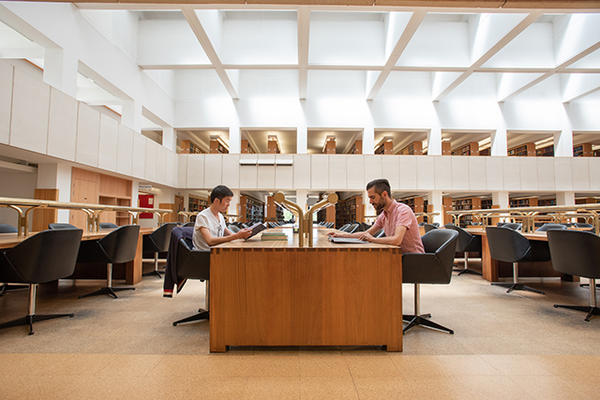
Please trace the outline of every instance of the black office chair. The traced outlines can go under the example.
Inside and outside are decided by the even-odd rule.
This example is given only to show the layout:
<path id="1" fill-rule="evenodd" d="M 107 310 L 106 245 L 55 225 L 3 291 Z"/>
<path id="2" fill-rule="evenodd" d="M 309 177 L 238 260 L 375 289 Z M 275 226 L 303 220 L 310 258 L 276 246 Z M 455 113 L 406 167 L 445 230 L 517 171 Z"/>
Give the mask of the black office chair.
<path id="1" fill-rule="evenodd" d="M 529 240 L 515 230 L 506 227 L 506 225 L 502 227 L 487 227 L 486 230 L 491 257 L 499 261 L 513 263 L 513 283 L 492 282 L 492 285 L 508 287 L 507 294 L 514 290 L 519 290 L 530 291 L 535 293 L 544 294 L 544 292 L 525 285 L 518 282 L 518 261 L 541 261 L 541 259 L 535 255 Z"/>
<path id="2" fill-rule="evenodd" d="M 434 222 L 431 224 L 437 228 L 439 228 L 440 224 L 438 222 Z"/>
<path id="3" fill-rule="evenodd" d="M 339 228 L 338 229 L 339 231 L 346 232 L 346 229 L 351 225 L 349 224 L 345 224 L 343 225 Z"/>
<path id="4" fill-rule="evenodd" d="M 154 267 L 152 271 L 142 274 L 145 276 L 153 275 L 162 278 L 161 271 L 158 269 L 159 253 L 167 252 L 169 245 L 172 229 L 178 225 L 175 223 L 165 223 L 150 234 L 143 236 L 143 255 L 152 255 L 152 258 L 145 258 L 141 261 L 153 261 Z"/>
<path id="5" fill-rule="evenodd" d="M 427 233 L 432 230 L 437 229 L 436 225 L 425 223 L 422 225 L 424 227 L 425 233 Z"/>
<path id="6" fill-rule="evenodd" d="M 195 222 L 188 222 L 184 224 L 183 223 L 183 227 L 193 227 L 195 224 Z"/>
<path id="7" fill-rule="evenodd" d="M 231 231 L 231 232 L 236 233 L 240 231 L 240 228 L 236 225 L 231 224 L 226 227 Z"/>
<path id="8" fill-rule="evenodd" d="M 7 224 L 0 224 L 0 233 L 16 233 L 18 232 L 17 228 L 11 225 Z"/>
<path id="9" fill-rule="evenodd" d="M 586 312 L 585 321 L 589 322 L 594 315 L 600 315 L 600 309 L 597 304 L 595 279 L 600 279 L 600 237 L 592 233 L 588 232 L 561 230 L 555 230 L 547 233 L 553 268 L 562 273 L 580 276 L 590 279 L 589 289 L 590 291 L 590 306 L 565 305 L 555 304 L 554 308 L 564 308 Z"/>
<path id="10" fill-rule="evenodd" d="M 544 224 L 535 231 L 538 232 L 546 232 L 552 230 L 566 230 L 568 226 L 561 224 L 545 223 L 547 224 Z"/>
<path id="11" fill-rule="evenodd" d="M 48 229 L 53 230 L 76 229 L 80 229 L 75 226 L 71 224 L 65 223 L 51 223 L 49 224 L 48 225 Z"/>
<path id="12" fill-rule="evenodd" d="M 99 228 L 102 230 L 113 229 L 119 227 L 116 224 L 107 222 L 102 222 L 104 223 L 99 223 Z"/>
<path id="13" fill-rule="evenodd" d="M 113 264 L 130 262 L 135 258 L 140 228 L 140 225 L 124 225 L 114 230 L 101 239 L 93 241 L 83 241 L 81 247 L 78 257 L 78 261 L 85 262 L 105 262 L 107 265 L 107 286 L 91 293 L 79 296 L 81 298 L 98 295 L 106 294 L 114 298 L 118 298 L 116 291 L 131 290 L 136 290 L 132 287 L 112 287 L 112 276 Z"/>
<path id="14" fill-rule="evenodd" d="M 477 235 L 474 235 L 464 229 L 453 224 L 446 224 L 444 228 L 454 230 L 458 232 L 458 238 L 456 252 L 464 254 L 464 268 L 454 270 L 460 275 L 467 273 L 481 275 L 481 272 L 469 268 L 468 259 L 469 261 L 468 252 L 482 252 L 482 247 L 481 237 Z"/>
<path id="15" fill-rule="evenodd" d="M 83 230 L 73 229 L 71 230 L 43 231 L 25 240 L 13 248 L 0 251 L 0 279 L 10 282 L 23 283 L 29 285 L 29 302 L 27 315 L 9 322 L 0 324 L 0 329 L 22 325 L 29 325 L 29 335 L 33 334 L 33 323 L 45 320 L 64 317 L 73 317 L 73 314 L 52 314 L 44 315 L 36 314 L 37 288 L 39 284 L 67 277 L 73 274 Z"/>
<path id="16" fill-rule="evenodd" d="M 179 240 L 177 252 L 176 264 L 178 280 L 187 279 L 198 279 L 202 281 L 206 281 L 205 286 L 205 309 L 199 309 L 198 313 L 180 320 L 173 322 L 173 326 L 183 323 L 191 322 L 205 319 L 209 319 L 209 298 L 210 260 L 210 251 L 193 249 L 192 241 L 188 239 L 183 238 Z"/>
<path id="17" fill-rule="evenodd" d="M 451 279 L 454 259 L 458 237 L 458 232 L 448 229 L 437 229 L 427 233 L 422 237 L 425 253 L 409 253 L 403 254 L 402 261 L 402 265 L 403 283 L 414 283 L 414 315 L 403 315 L 403 321 L 409 324 L 402 330 L 405 333 L 415 326 L 420 325 L 432 329 L 440 330 L 452 334 L 455 332 L 426 318 L 431 318 L 431 314 L 420 314 L 420 284 L 449 284 Z"/>
<path id="18" fill-rule="evenodd" d="M 384 229 L 382 229 L 374 235 L 372 235 L 376 238 L 381 238 L 385 237 L 385 233 Z"/>
<path id="19" fill-rule="evenodd" d="M 334 227 L 334 223 L 333 222 L 329 222 L 326 224 L 327 228 L 332 228 Z"/>
<path id="20" fill-rule="evenodd" d="M 353 233 L 357 231 L 359 226 L 359 224 L 350 224 L 350 226 L 346 228 L 345 232 L 349 233 Z"/>
<path id="21" fill-rule="evenodd" d="M 502 223 L 501 227 L 507 228 L 512 230 L 519 231 L 522 229 L 522 224 L 520 223 Z"/>

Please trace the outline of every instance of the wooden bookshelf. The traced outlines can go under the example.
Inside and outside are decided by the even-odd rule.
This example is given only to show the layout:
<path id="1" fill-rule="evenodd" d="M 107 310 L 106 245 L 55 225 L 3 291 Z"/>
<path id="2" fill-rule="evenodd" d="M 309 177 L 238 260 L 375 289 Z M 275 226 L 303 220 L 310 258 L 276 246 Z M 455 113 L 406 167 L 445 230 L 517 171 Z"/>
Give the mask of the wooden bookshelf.
<path id="1" fill-rule="evenodd" d="M 203 210 L 209 207 L 210 206 L 209 199 L 207 198 L 194 197 L 190 196 L 188 202 L 188 211 L 191 212 L 198 212 Z"/>
<path id="2" fill-rule="evenodd" d="M 354 142 L 352 147 L 350 150 L 350 154 L 362 154 L 362 140 L 360 139 Z"/>
<path id="3" fill-rule="evenodd" d="M 389 154 L 393 154 L 393 142 L 390 140 L 383 140 L 375 150 L 375 154 L 382 154 L 386 155 Z"/>
<path id="4" fill-rule="evenodd" d="M 397 154 L 404 155 L 421 155 L 423 154 L 422 145 L 422 141 L 415 141 L 406 146 L 397 153 Z"/>
<path id="5" fill-rule="evenodd" d="M 228 150 L 216 139 L 210 139 L 210 146 L 209 153 L 214 154 L 228 154 Z"/>
<path id="6" fill-rule="evenodd" d="M 478 142 L 471 142 L 469 143 L 464 145 L 456 149 L 451 152 L 452 155 L 465 156 L 478 156 L 479 154 L 479 146 Z"/>
<path id="7" fill-rule="evenodd" d="M 240 195 L 240 201 L 238 205 L 238 218 L 239 222 L 264 222 L 264 209 L 265 203 L 246 195 Z"/>
<path id="8" fill-rule="evenodd" d="M 451 155 L 452 153 L 451 146 L 451 142 L 446 140 L 445 140 L 441 142 L 442 148 L 442 155 Z"/>
<path id="9" fill-rule="evenodd" d="M 588 143 L 584 143 L 584 144 L 577 145 L 573 147 L 573 156 L 576 157 L 593 157 L 592 144 Z"/>
<path id="10" fill-rule="evenodd" d="M 535 145 L 534 143 L 526 143 L 519 146 L 514 147 L 508 150 L 507 155 L 510 156 L 536 156 L 536 152 Z"/>
<path id="11" fill-rule="evenodd" d="M 359 223 L 364 222 L 364 206 L 363 202 L 362 195 L 356 195 L 351 197 L 344 200 L 338 201 L 336 208 L 336 226 L 339 227 L 345 224 L 350 223 L 357 222 Z"/>
<path id="12" fill-rule="evenodd" d="M 552 144 L 551 146 L 547 146 L 536 150 L 536 156 L 540 157 L 553 157 L 554 155 L 554 147 Z"/>
<path id="13" fill-rule="evenodd" d="M 478 197 L 470 197 L 472 198 L 452 199 L 452 209 L 456 211 L 459 210 L 467 210 L 482 209 L 482 199 Z M 460 222 L 461 226 L 465 227 L 473 224 L 473 215 L 466 215 L 461 218 Z"/>
<path id="14" fill-rule="evenodd" d="M 275 203 L 273 197 L 268 195 L 267 200 L 267 212 L 266 216 L 265 221 L 273 222 L 282 221 L 283 219 L 283 210 L 280 206 Z"/>
<path id="15" fill-rule="evenodd" d="M 491 154 L 491 148 L 487 148 L 483 150 L 481 150 L 479 151 L 479 155 L 482 156 L 490 156 Z"/>
<path id="16" fill-rule="evenodd" d="M 452 211 L 453 209 L 453 204 L 452 198 L 448 196 L 444 196 L 442 199 L 443 217 L 443 225 L 448 224 L 453 222 L 452 220 L 452 216 L 446 213 L 448 211 Z"/>
<path id="17" fill-rule="evenodd" d="M 555 197 L 550 199 L 539 199 L 538 202 L 537 206 L 557 206 Z"/>
<path id="18" fill-rule="evenodd" d="M 536 197 L 531 197 L 529 198 L 520 198 L 510 199 L 509 203 L 509 207 L 511 208 L 518 207 L 531 207 L 538 206 L 538 198 Z"/>

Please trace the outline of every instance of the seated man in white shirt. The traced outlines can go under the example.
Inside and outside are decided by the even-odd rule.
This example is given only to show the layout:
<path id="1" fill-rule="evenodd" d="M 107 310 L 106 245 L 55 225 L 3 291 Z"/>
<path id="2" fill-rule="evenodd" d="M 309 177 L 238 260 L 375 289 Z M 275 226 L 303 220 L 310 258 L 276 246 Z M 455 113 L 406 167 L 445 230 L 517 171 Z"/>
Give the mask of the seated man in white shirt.
<path id="1" fill-rule="evenodd" d="M 210 206 L 199 213 L 196 217 L 193 236 L 193 244 L 196 249 L 209 250 L 210 247 L 237 239 L 243 239 L 248 238 L 251 234 L 251 230 L 246 228 L 236 233 L 231 232 L 227 227 L 222 213 L 226 213 L 234 193 L 227 187 L 223 185 L 219 185 L 212 190 L 210 196 Z"/>

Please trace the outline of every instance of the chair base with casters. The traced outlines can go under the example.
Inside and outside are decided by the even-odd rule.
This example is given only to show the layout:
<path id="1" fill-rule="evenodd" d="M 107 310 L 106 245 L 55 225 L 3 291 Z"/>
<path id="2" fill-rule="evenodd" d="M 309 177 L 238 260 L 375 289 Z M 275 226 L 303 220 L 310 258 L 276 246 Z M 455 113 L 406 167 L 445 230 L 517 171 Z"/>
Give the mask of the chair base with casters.
<path id="1" fill-rule="evenodd" d="M 193 315 L 174 322 L 171 325 L 176 326 L 179 324 L 198 321 L 203 320 L 209 320 L 209 296 L 210 292 L 209 285 L 209 281 L 206 281 L 205 286 L 205 309 L 199 308 L 198 313 Z"/>
<path id="2" fill-rule="evenodd" d="M 71 318 L 75 315 L 71 313 L 63 314 L 35 314 L 38 284 L 29 284 L 29 293 L 28 314 L 24 317 L 0 324 L 0 329 L 23 325 L 29 325 L 29 335 L 34 335 L 33 327 L 33 323 L 53 319 L 67 317 Z"/>
<path id="3" fill-rule="evenodd" d="M 597 307 L 596 289 L 595 279 L 591 279 L 591 284 L 588 285 L 590 289 L 590 306 L 565 305 L 555 304 L 553 308 L 562 308 L 574 310 L 583 312 L 587 313 L 585 320 L 586 322 L 590 322 L 591 318 L 595 315 L 600 315 L 600 308 Z"/>
<path id="4" fill-rule="evenodd" d="M 511 283 L 492 282 L 492 285 L 504 287 L 508 288 L 507 293 L 518 290 L 528 291 L 540 294 L 544 294 L 544 292 L 540 290 L 533 288 L 518 282 L 518 265 L 515 261 L 513 264 L 513 282 Z"/>
<path id="5" fill-rule="evenodd" d="M 132 290 L 136 290 L 134 287 L 112 287 L 112 263 L 107 263 L 107 286 L 93 292 L 83 295 L 79 296 L 80 300 L 82 298 L 105 294 L 110 296 L 114 298 L 114 299 L 118 298 L 116 291 Z"/>
<path id="6" fill-rule="evenodd" d="M 458 272 L 458 276 L 462 275 L 466 273 L 477 275 L 482 275 L 481 271 L 474 270 L 470 268 L 468 263 L 469 261 L 468 252 L 464 252 L 464 268 L 461 268 L 453 269 L 453 272 Z"/>
<path id="7" fill-rule="evenodd" d="M 159 278 L 160 279 L 162 279 L 162 275 L 164 271 L 158 269 L 158 265 L 159 261 L 158 257 L 159 253 L 158 252 L 154 252 L 154 258 L 152 259 L 142 259 L 142 262 L 147 261 L 153 261 L 154 267 L 152 271 L 141 274 L 144 276 L 155 276 Z"/>
<path id="8" fill-rule="evenodd" d="M 420 314 L 420 284 L 414 284 L 414 315 L 403 315 L 403 321 L 408 323 L 408 325 L 402 329 L 404 334 L 409 330 L 416 326 L 422 326 L 426 328 L 437 330 L 451 334 L 454 334 L 454 331 L 448 328 L 427 319 L 431 317 L 431 314 Z"/>

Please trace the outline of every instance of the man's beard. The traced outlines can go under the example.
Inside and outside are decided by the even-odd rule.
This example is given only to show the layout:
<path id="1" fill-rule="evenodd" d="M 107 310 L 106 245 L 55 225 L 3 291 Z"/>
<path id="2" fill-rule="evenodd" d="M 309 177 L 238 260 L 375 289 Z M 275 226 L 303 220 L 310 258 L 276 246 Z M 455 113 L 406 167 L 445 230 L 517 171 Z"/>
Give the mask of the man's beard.
<path id="1" fill-rule="evenodd" d="M 385 205 L 386 204 L 380 203 L 376 204 L 374 206 L 377 215 L 381 214 L 381 212 L 383 212 Z"/>

